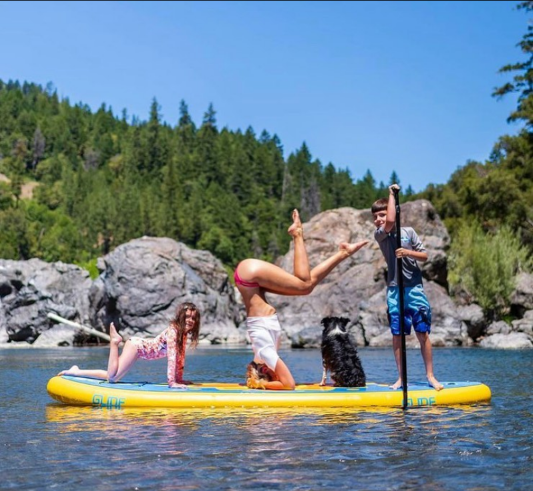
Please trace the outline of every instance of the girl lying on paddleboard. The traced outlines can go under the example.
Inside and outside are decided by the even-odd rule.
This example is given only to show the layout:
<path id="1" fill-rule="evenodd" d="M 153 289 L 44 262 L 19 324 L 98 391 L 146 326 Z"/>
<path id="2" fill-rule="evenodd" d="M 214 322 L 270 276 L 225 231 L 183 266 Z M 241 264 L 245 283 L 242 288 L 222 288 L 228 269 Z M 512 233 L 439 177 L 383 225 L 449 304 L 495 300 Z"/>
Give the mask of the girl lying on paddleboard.
<path id="1" fill-rule="evenodd" d="M 119 345 L 123 340 L 116 330 L 115 326 L 111 322 L 109 331 L 110 337 L 110 348 L 108 366 L 107 370 L 91 369 L 80 369 L 76 364 L 67 370 L 62 371 L 57 375 L 83 376 L 103 379 L 115 383 L 125 376 L 137 359 L 152 360 L 167 357 L 168 361 L 167 370 L 168 385 L 172 388 L 185 388 L 190 382 L 183 380 L 183 376 L 187 338 L 190 337 L 192 348 L 197 347 L 200 327 L 200 313 L 195 305 L 189 301 L 178 306 L 175 317 L 170 321 L 168 328 L 155 338 L 145 339 L 138 337 L 133 337 L 126 341 L 122 353 L 119 357 Z"/>

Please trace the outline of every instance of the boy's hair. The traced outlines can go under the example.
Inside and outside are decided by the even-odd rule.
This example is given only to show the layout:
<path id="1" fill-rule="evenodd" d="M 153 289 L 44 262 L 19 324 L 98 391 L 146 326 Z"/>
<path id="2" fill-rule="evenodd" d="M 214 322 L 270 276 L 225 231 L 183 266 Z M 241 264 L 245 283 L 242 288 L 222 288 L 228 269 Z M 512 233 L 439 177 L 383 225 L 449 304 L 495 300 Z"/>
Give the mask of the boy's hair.
<path id="1" fill-rule="evenodd" d="M 388 206 L 388 198 L 381 198 L 374 202 L 371 208 L 371 211 L 373 214 L 382 211 L 387 210 Z"/>

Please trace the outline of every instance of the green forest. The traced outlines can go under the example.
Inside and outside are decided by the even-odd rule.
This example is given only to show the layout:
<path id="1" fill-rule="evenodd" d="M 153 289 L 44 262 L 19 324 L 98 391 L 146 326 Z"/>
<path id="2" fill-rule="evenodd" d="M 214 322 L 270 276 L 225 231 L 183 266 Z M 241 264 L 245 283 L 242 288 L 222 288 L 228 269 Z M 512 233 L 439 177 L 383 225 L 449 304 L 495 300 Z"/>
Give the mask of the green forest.
<path id="1" fill-rule="evenodd" d="M 195 248 L 209 250 L 230 268 L 247 256 L 272 260 L 288 250 L 287 220 L 293 207 L 299 209 L 304 221 L 325 210 L 346 206 L 363 209 L 386 193 L 388 184 L 409 178 L 391 171 L 390 182 L 377 183 L 369 170 L 362 176 L 352 176 L 349 171 L 315 160 L 305 143 L 295 152 L 285 157 L 281 140 L 265 131 L 257 135 L 253 128 L 232 130 L 218 127 L 214 105 L 209 105 L 199 126 L 192 121 L 185 101 L 180 101 L 180 119 L 173 124 L 164 123 L 158 100 L 147 101 L 148 121 L 130 118 L 125 110 L 119 117 L 104 102 L 96 112 L 83 103 L 73 104 L 66 98 L 60 99 L 52 83 L 44 87 L 32 82 L 0 81 L 0 258 L 22 260 L 31 258 L 80 264 L 94 274 L 96 258 L 125 242 L 144 235 L 169 237 Z M 409 186 L 404 186 L 402 200 L 430 199 L 447 226 L 453 241 L 450 250 L 450 285 L 480 300 L 479 286 L 501 281 L 503 268 L 510 282 L 503 290 L 489 293 L 501 299 L 495 313 L 505 313 L 508 291 L 517 272 L 530 269 L 533 246 L 533 31 L 530 24 L 517 47 L 528 59 L 502 67 L 510 81 L 493 91 L 495 99 L 515 93 L 518 105 L 508 120 L 524 123 L 517 136 L 502 135 L 495 143 L 489 161 L 461 163 L 445 185 L 430 184 L 420 193 L 414 194 Z M 496 265 L 492 278 L 477 275 L 475 263 L 480 261 L 484 270 L 488 261 Z M 517 5 L 526 12 L 533 10 L 533 1 Z"/>

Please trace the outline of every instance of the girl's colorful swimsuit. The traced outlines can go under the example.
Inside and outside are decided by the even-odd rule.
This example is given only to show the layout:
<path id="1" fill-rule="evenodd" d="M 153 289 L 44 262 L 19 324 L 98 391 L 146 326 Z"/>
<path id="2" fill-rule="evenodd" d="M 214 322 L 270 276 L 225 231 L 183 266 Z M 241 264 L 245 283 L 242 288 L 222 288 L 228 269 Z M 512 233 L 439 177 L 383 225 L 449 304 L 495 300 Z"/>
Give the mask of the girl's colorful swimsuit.
<path id="1" fill-rule="evenodd" d="M 167 376 L 168 384 L 179 382 L 183 379 L 183 372 L 185 363 L 186 337 L 185 335 L 181 351 L 182 355 L 178 361 L 177 352 L 177 332 L 175 328 L 171 326 L 154 338 L 146 339 L 138 337 L 130 337 L 130 341 L 137 349 L 138 358 L 146 360 L 154 360 L 167 356 L 168 361 L 167 368 Z"/>
<path id="2" fill-rule="evenodd" d="M 235 284 L 238 285 L 251 288 L 258 288 L 260 287 L 259 283 L 255 282 L 250 282 L 241 279 L 238 273 L 238 265 L 234 272 L 234 276 Z"/>

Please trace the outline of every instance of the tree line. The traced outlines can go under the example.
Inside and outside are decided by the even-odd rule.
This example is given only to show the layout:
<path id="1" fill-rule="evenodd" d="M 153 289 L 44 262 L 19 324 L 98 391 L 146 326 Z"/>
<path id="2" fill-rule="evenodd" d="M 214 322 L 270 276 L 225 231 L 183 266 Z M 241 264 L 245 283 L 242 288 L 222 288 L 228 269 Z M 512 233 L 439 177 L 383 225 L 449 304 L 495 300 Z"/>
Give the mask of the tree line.
<path id="1" fill-rule="evenodd" d="M 249 256 L 272 260 L 287 251 L 289 240 L 285 228 L 291 209 L 298 208 L 305 221 L 323 210 L 346 206 L 366 208 L 387 190 L 383 183 L 377 184 L 370 171 L 354 181 L 348 169 L 336 169 L 332 163 L 325 165 L 313 158 L 306 143 L 285 159 L 279 138 L 264 131 L 258 136 L 250 126 L 244 131 L 218 128 L 214 106 L 209 106 L 198 128 L 192 120 L 185 101 L 180 102 L 180 118 L 174 126 L 164 122 L 157 99 L 152 100 L 148 121 L 129 119 L 125 111 L 119 118 L 104 104 L 95 112 L 83 104 L 71 104 L 68 98 L 60 100 L 54 87 L 25 82 L 0 80 L 0 170 L 10 181 L 0 183 L 0 257 L 15 259 L 41 258 L 48 261 L 86 262 L 108 252 L 121 243 L 140 236 L 167 236 L 196 248 L 209 250 L 229 266 Z M 35 182 L 31 201 L 23 199 L 24 188 Z M 394 171 L 390 180 L 399 179 Z"/>

